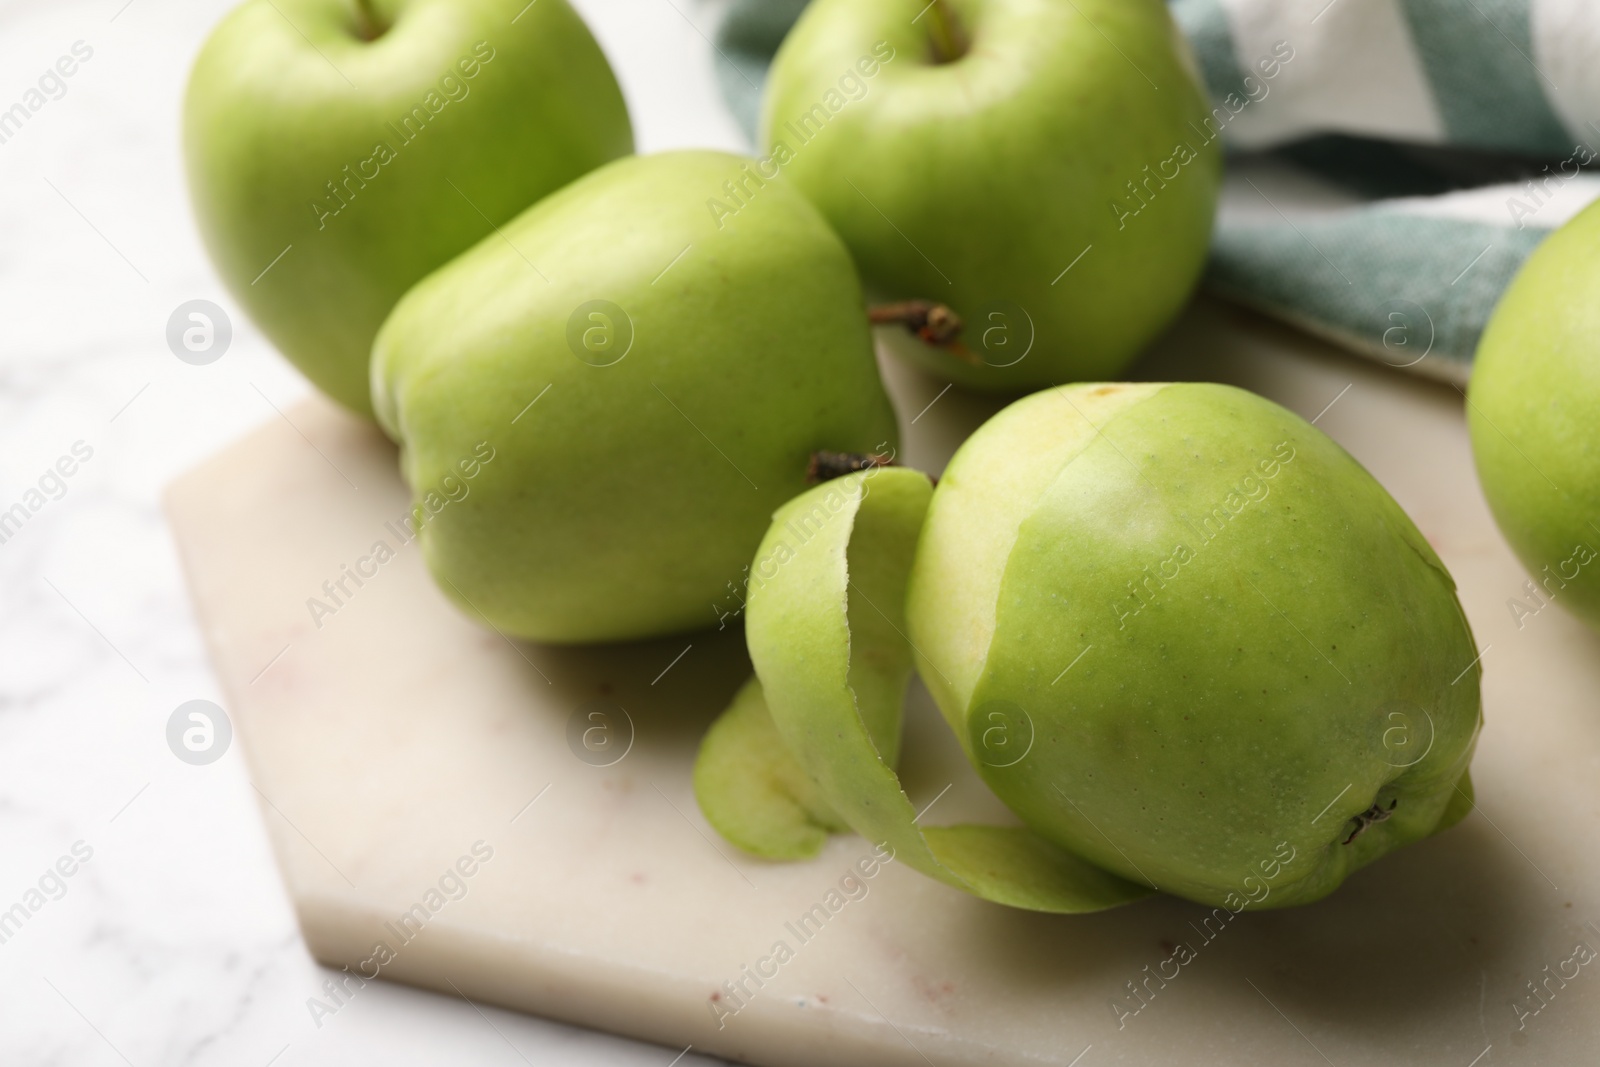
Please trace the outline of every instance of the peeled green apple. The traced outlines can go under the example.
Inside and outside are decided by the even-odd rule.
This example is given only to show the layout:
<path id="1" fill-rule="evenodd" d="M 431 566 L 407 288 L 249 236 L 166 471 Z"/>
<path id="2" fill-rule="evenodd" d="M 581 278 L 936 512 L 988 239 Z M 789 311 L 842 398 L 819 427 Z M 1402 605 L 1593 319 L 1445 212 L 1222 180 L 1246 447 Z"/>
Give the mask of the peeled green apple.
<path id="1" fill-rule="evenodd" d="M 820 485 L 779 510 L 752 566 L 746 633 L 760 688 L 746 691 L 705 741 L 696 779 L 706 816 L 738 845 L 781 858 L 809 855 L 841 820 L 919 870 L 989 899 L 1037 910 L 1073 912 L 1109 907 L 1158 889 L 1235 911 L 1305 903 L 1330 893 L 1351 871 L 1458 821 L 1472 805 L 1468 767 L 1481 722 L 1476 649 L 1447 571 L 1399 506 L 1346 452 L 1297 416 L 1242 390 L 1207 384 L 1066 386 L 1010 405 L 960 448 L 935 490 L 919 472 L 885 467 Z M 1024 826 L 921 826 L 895 774 L 901 696 L 914 665 L 984 780 Z M 790 761 L 815 782 L 816 796 L 787 787 Z M 826 516 L 804 540 L 794 533 L 802 516 Z M 774 727 L 788 747 L 749 744 Z"/>
<path id="2" fill-rule="evenodd" d="M 632 148 L 631 128 L 619 88 L 595 40 L 564 0 L 249 0 L 224 20 L 203 47 L 191 75 L 185 102 L 185 151 L 193 203 L 203 238 L 225 283 L 273 343 L 322 390 L 355 412 L 370 413 L 368 360 L 375 333 L 392 307 L 413 284 L 546 194 Z"/>
<path id="3" fill-rule="evenodd" d="M 1502 532 L 1533 577 L 1507 607 L 1520 627 L 1552 601 L 1600 627 L 1600 447 L 1600 210 L 1592 206 L 1550 237 L 1530 257 L 1494 312 L 1476 354 L 1469 396 L 1468 420 L 1480 481 Z"/>
<path id="4" fill-rule="evenodd" d="M 740 611 L 743 574 L 775 508 L 805 489 L 810 461 L 816 452 L 875 453 L 895 447 L 896 421 L 878 376 L 860 283 L 846 249 L 809 202 L 789 187 L 769 187 L 733 221 L 719 228 L 704 202 L 748 162 L 722 153 L 697 151 L 628 158 L 603 167 L 539 203 L 407 293 L 383 327 L 373 352 L 374 398 L 380 424 L 402 445 L 402 467 L 417 498 L 425 558 L 448 595 L 505 633 L 548 642 L 616 641 L 705 627 Z M 493 452 L 459 501 L 429 502 L 482 442 Z"/>
<path id="5" fill-rule="evenodd" d="M 848 244 L 876 301 L 928 300 L 952 307 L 965 328 L 957 342 L 935 347 L 893 330 L 892 343 L 923 366 L 967 386 L 1009 391 L 1115 376 L 1177 313 L 1197 283 L 1204 263 L 1220 180 L 1219 128 L 1189 67 L 1188 52 L 1160 0 L 813 0 L 775 57 L 763 105 L 762 136 L 767 152 L 754 177 L 793 181 L 816 203 Z M 720 199 L 714 211 L 737 213 L 750 181 Z"/>

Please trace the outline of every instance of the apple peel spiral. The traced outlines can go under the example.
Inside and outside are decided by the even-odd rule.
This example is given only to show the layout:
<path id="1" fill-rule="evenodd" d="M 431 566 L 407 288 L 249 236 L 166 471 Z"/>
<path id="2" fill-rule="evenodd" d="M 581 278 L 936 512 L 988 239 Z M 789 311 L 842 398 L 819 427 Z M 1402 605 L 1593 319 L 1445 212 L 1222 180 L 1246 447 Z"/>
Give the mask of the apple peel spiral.
<path id="1" fill-rule="evenodd" d="M 804 859 L 846 825 L 921 872 L 995 903 L 1066 914 L 1104 910 L 1161 891 L 1236 910 L 1301 904 L 1325 896 L 1362 865 L 1458 822 L 1473 805 L 1468 767 L 1482 722 L 1476 649 L 1446 568 L 1397 503 L 1353 458 L 1300 417 L 1245 391 L 1212 384 L 1075 385 L 1032 395 L 1001 412 L 962 446 L 936 488 L 923 473 L 898 467 L 861 471 L 816 487 L 780 508 L 752 566 L 746 635 L 756 675 L 706 736 L 696 769 L 696 792 L 708 820 L 736 845 L 772 859 Z M 915 666 L 979 774 L 1023 826 L 922 826 L 896 775 L 904 691 Z"/>

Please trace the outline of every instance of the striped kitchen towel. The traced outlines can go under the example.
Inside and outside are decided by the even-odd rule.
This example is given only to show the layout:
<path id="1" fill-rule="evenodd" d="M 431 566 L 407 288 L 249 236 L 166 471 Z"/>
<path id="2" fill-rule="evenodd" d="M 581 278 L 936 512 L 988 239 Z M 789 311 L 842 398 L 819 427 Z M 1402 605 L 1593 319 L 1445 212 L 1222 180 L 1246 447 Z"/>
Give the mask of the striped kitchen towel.
<path id="1" fill-rule="evenodd" d="M 1206 281 L 1213 290 L 1392 366 L 1465 384 L 1479 336 L 1499 295 L 1539 241 L 1600 195 L 1600 124 L 1600 0 L 1170 0 L 1171 11 L 1190 42 L 1230 150 L 1230 167 Z M 731 110 L 753 137 L 767 64 L 806 0 L 735 0 L 718 32 L 718 77 Z"/>

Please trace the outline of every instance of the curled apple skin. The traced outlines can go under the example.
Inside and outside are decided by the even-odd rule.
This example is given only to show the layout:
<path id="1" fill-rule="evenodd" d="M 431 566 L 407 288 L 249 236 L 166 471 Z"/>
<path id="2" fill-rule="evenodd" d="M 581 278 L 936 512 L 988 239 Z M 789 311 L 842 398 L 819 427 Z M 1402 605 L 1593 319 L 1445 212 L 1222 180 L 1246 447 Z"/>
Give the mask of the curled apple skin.
<path id="1" fill-rule="evenodd" d="M 1150 889 L 1117 876 L 1046 840 L 1024 826 L 925 826 L 896 775 L 903 697 L 913 667 L 905 620 L 906 581 L 932 489 L 927 475 L 904 468 L 878 466 L 818 486 L 780 507 L 752 565 L 746 637 L 758 680 L 745 687 L 708 734 L 696 763 L 696 792 L 704 815 L 728 840 L 761 856 L 792 859 L 812 856 L 841 821 L 907 866 L 981 898 L 1020 908 L 1057 913 L 1084 913 L 1118 906 L 1151 894 Z"/>
<path id="2" fill-rule="evenodd" d="M 806 858 L 843 823 L 929 876 L 991 901 L 1034 910 L 1078 914 L 1126 904 L 1157 889 L 1235 912 L 1305 903 L 1326 895 L 1363 864 L 1457 822 L 1473 805 L 1468 767 L 1481 724 L 1478 657 L 1447 570 L 1398 505 L 1347 453 L 1296 415 L 1245 391 L 1211 384 L 1074 385 L 1034 395 L 1001 411 L 961 447 L 937 485 L 903 467 L 864 470 L 818 486 L 780 507 L 752 565 L 746 634 L 756 674 L 702 746 L 695 779 L 703 812 L 730 841 L 768 858 Z M 980 774 L 1023 826 L 927 826 L 896 774 L 904 690 L 913 669 L 920 674 Z"/>

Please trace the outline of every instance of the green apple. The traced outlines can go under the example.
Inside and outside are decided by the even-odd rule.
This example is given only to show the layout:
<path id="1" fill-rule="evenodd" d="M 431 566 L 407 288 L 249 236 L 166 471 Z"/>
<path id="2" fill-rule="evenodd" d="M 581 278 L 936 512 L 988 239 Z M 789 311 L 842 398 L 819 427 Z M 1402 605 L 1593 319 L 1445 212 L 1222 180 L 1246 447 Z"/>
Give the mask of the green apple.
<path id="1" fill-rule="evenodd" d="M 1207 384 L 1069 386 L 1033 395 L 1004 409 L 961 447 L 937 485 L 903 468 L 856 474 L 817 487 L 780 510 L 752 565 L 746 635 L 762 690 L 743 694 L 730 730 L 760 736 L 749 722 L 761 701 L 789 751 L 707 743 L 701 761 L 743 764 L 696 771 L 706 815 L 721 830 L 743 802 L 753 812 L 729 839 L 780 856 L 803 855 L 841 819 L 918 869 L 987 898 L 1040 911 L 1094 911 L 1158 889 L 1235 911 L 1305 903 L 1330 893 L 1353 870 L 1458 821 L 1472 805 L 1468 767 L 1482 720 L 1476 650 L 1447 570 L 1398 505 L 1347 453 L 1297 416 L 1242 390 Z M 984 780 L 1025 827 L 921 826 L 893 771 L 901 692 L 914 665 Z M 815 781 L 820 795 L 787 801 L 770 787 L 790 759 Z M 793 535 L 799 515 L 836 515 L 803 543 Z"/>
<path id="2" fill-rule="evenodd" d="M 252 0 L 225 18 L 205 44 L 191 74 L 185 102 L 185 153 L 193 202 L 203 239 L 225 283 L 272 342 L 323 391 L 356 412 L 370 413 L 368 360 L 375 333 L 392 307 L 412 285 L 537 200 L 581 175 L 632 150 L 631 128 L 620 91 L 600 48 L 564 0 Z"/>
<path id="3" fill-rule="evenodd" d="M 1519 627 L 1552 600 L 1600 627 L 1600 208 L 1592 206 L 1539 245 L 1501 300 L 1482 338 L 1474 364 L 1467 417 L 1480 480 L 1498 525 L 1532 577 L 1518 596 L 1507 601 Z"/>
<path id="4" fill-rule="evenodd" d="M 921 365 L 967 386 L 1015 390 L 1113 377 L 1174 318 L 1200 279 L 1222 171 L 1218 129 L 1190 67 L 1188 52 L 1160 0 L 813 0 L 775 57 L 763 104 L 762 137 L 766 154 L 755 177 L 779 175 L 797 185 L 820 207 L 850 248 L 875 301 L 927 300 L 950 306 L 965 325 L 957 344 L 932 347 L 896 329 L 891 342 Z M 719 202 L 736 212 L 746 184 Z"/>
<path id="5" fill-rule="evenodd" d="M 416 496 L 425 558 L 448 595 L 505 633 L 548 642 L 616 641 L 706 627 L 739 612 L 743 574 L 775 508 L 805 489 L 812 456 L 817 452 L 873 453 L 895 448 L 896 421 L 877 372 L 861 286 L 846 249 L 809 202 L 789 187 L 771 186 L 733 220 L 718 224 L 705 201 L 748 163 L 731 155 L 698 151 L 626 158 L 601 168 L 537 204 L 408 292 L 380 331 L 373 353 L 374 397 L 379 422 L 403 446 L 402 467 Z M 443 491 L 481 451 L 492 454 L 456 501 Z"/>

